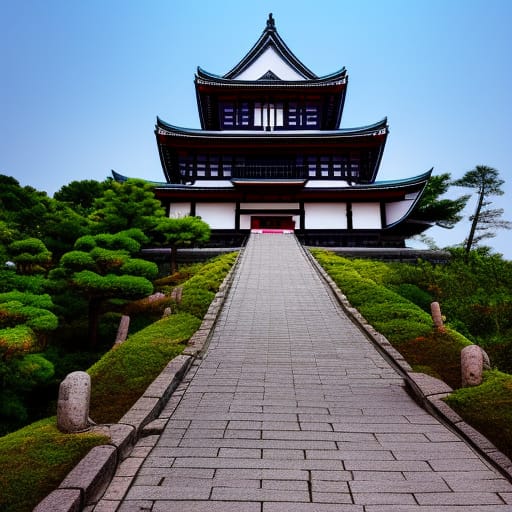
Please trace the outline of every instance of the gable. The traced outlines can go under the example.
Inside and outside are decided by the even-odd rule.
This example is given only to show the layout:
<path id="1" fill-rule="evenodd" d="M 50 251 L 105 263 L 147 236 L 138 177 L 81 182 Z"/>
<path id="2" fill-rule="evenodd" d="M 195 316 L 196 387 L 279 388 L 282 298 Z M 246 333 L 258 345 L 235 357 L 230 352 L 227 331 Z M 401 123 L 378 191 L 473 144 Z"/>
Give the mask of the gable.
<path id="1" fill-rule="evenodd" d="M 305 77 L 297 72 L 295 68 L 282 57 L 275 49 L 272 44 L 270 45 L 261 53 L 244 69 L 238 74 L 230 78 L 237 80 L 257 80 L 270 71 L 280 79 L 293 81 L 300 80 L 305 80 Z"/>

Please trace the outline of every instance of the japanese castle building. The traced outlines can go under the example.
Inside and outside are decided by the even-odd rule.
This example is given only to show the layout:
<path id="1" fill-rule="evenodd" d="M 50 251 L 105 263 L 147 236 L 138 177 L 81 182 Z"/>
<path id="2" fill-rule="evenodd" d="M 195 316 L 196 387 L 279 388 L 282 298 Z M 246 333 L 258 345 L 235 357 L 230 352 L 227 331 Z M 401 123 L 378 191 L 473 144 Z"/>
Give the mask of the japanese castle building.
<path id="1" fill-rule="evenodd" d="M 348 78 L 345 68 L 325 76 L 317 76 L 292 53 L 277 32 L 271 13 L 261 37 L 242 60 L 222 77 L 198 68 L 195 83 L 201 130 L 177 127 L 158 118 L 155 133 L 166 183 L 155 184 L 155 193 L 165 206 L 170 216 L 198 215 L 211 226 L 213 243 L 236 244 L 252 230 L 293 230 L 304 243 L 312 245 L 403 247 L 405 239 L 421 232 L 430 225 L 411 220 L 410 215 L 420 198 L 431 172 L 408 179 L 392 181 L 376 181 L 388 133 L 387 119 L 360 128 L 340 128 Z M 126 179 L 115 174 L 116 179 Z"/>

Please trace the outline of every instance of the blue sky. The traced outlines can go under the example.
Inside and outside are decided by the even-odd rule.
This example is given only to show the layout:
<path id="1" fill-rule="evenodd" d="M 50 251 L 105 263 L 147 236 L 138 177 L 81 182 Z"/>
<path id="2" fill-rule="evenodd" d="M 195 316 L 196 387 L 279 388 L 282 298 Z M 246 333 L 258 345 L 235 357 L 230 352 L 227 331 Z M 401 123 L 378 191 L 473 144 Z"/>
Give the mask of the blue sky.
<path id="1" fill-rule="evenodd" d="M 0 21 L 0 171 L 51 195 L 72 180 L 93 179 L 104 180 L 113 168 L 125 175 L 163 181 L 153 130 L 157 115 L 171 124 L 199 128 L 193 78 L 197 66 L 221 75 L 233 67 L 249 50 L 263 30 L 269 12 L 273 12 L 278 31 L 294 53 L 319 76 L 346 66 L 349 76 L 348 92 L 341 127 L 357 127 L 388 117 L 390 132 L 378 180 L 415 176 L 434 166 L 434 173 L 450 172 L 455 179 L 479 163 L 497 168 L 505 181 L 505 195 L 494 199 L 494 206 L 505 208 L 505 218 L 512 221 L 512 144 L 509 124 L 512 117 L 512 3 L 508 0 L 361 0 L 187 1 L 176 0 L 120 1 L 40 1 L 10 2 L 3 0 Z M 467 218 L 451 231 L 437 228 L 427 231 L 441 247 L 462 242 L 470 228 Z M 512 260 L 512 231 L 502 231 L 488 243 Z M 460 195 L 468 191 L 453 188 L 451 194 Z M 475 207 L 471 201 L 466 215 Z"/>

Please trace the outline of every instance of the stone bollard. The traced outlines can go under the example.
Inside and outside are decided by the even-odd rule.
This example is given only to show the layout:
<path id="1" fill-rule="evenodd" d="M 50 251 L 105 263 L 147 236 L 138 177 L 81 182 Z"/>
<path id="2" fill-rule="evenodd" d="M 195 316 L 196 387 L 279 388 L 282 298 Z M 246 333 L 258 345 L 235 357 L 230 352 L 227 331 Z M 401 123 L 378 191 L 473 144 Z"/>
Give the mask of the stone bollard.
<path id="1" fill-rule="evenodd" d="M 124 315 L 121 318 L 118 328 L 118 329 L 114 345 L 115 346 L 125 341 L 128 335 L 129 328 L 130 322 L 130 316 Z"/>
<path id="2" fill-rule="evenodd" d="M 165 318 L 172 315 L 172 308 L 168 306 L 168 307 L 165 308 L 163 312 L 162 318 Z"/>
<path id="3" fill-rule="evenodd" d="M 474 386 L 481 384 L 483 378 L 484 354 L 481 348 L 476 345 L 470 345 L 463 348 L 461 352 L 461 379 L 463 387 Z"/>
<path id="4" fill-rule="evenodd" d="M 60 431 L 66 433 L 73 433 L 82 432 L 88 430 L 92 423 L 89 418 L 89 413 L 91 386 L 90 376 L 86 372 L 80 371 L 76 371 L 67 375 L 60 385 L 57 409 L 57 426 Z"/>
<path id="5" fill-rule="evenodd" d="M 171 293 L 171 299 L 175 301 L 175 302 L 179 304 L 180 303 L 182 299 L 183 287 L 179 286 L 173 289 Z"/>
<path id="6" fill-rule="evenodd" d="M 438 302 L 432 302 L 431 305 L 431 313 L 435 328 L 439 331 L 441 332 L 445 332 L 445 329 L 441 312 L 440 306 Z"/>

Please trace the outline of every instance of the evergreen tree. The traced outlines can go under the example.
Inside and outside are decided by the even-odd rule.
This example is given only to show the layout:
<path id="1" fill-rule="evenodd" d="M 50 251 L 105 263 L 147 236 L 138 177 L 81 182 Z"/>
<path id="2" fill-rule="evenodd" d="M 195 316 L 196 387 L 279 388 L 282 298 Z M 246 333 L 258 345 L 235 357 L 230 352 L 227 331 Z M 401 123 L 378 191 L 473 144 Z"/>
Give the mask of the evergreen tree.
<path id="1" fill-rule="evenodd" d="M 104 191 L 103 195 L 94 202 L 94 209 L 90 216 L 91 220 L 95 223 L 95 231 L 103 233 L 114 233 L 133 228 L 138 228 L 146 232 L 152 229 L 160 218 L 165 217 L 165 212 L 160 202 L 155 197 L 153 191 L 154 186 L 142 180 L 130 179 L 123 183 L 111 182 L 109 188 Z"/>
<path id="2" fill-rule="evenodd" d="M 453 185 L 470 188 L 476 190 L 478 194 L 477 206 L 474 214 L 469 217 L 471 225 L 469 234 L 465 242 L 465 251 L 467 255 L 470 252 L 473 246 L 484 239 L 496 237 L 495 229 L 512 229 L 512 223 L 502 219 L 503 211 L 501 208 L 496 209 L 486 208 L 493 203 L 489 200 L 489 196 L 499 196 L 504 194 L 502 187 L 505 181 L 499 178 L 499 171 L 493 168 L 478 164 L 475 168 L 465 173 L 463 177 L 453 182 Z"/>
<path id="3" fill-rule="evenodd" d="M 435 176 L 431 176 L 422 196 L 412 216 L 416 220 L 424 221 L 437 224 L 435 225 L 445 228 L 453 228 L 455 224 L 462 219 L 461 213 L 465 206 L 470 196 L 465 195 L 455 199 L 440 198 L 447 192 L 451 184 L 451 176 L 448 172 Z"/>
<path id="4" fill-rule="evenodd" d="M 145 239 L 142 232 L 136 229 L 115 234 L 99 234 L 94 236 L 90 235 L 79 238 L 76 242 L 73 250 L 63 255 L 60 260 L 60 266 L 49 274 L 51 278 L 57 280 L 64 280 L 65 284 L 72 287 L 88 301 L 89 329 L 89 342 L 92 348 L 97 344 L 98 324 L 104 305 L 108 299 L 137 299 L 151 294 L 153 290 L 152 280 L 156 278 L 158 271 L 156 264 L 132 257 L 139 252 L 141 246 L 139 240 Z"/>

